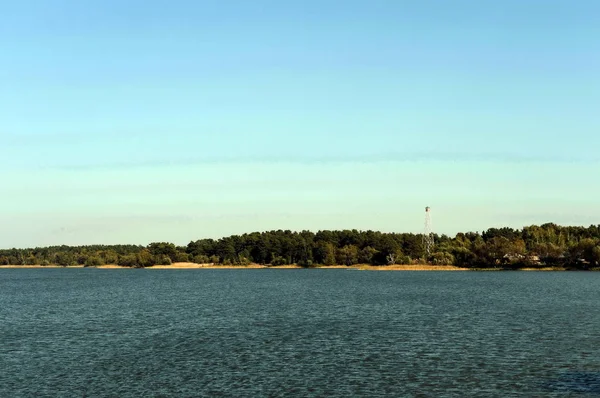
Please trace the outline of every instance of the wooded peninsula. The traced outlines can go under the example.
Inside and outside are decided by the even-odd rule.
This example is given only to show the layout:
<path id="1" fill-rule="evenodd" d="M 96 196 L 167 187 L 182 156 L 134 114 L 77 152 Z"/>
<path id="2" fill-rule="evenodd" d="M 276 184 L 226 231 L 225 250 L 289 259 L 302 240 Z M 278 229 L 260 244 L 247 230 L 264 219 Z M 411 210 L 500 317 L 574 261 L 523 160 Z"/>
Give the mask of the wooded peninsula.
<path id="1" fill-rule="evenodd" d="M 386 267 L 397 265 L 415 265 L 455 266 L 470 269 L 553 269 L 600 270 L 600 225 L 586 227 L 574 226 L 560 226 L 550 222 L 539 226 L 534 225 L 519 229 L 507 228 L 491 228 L 481 233 L 477 232 L 459 233 L 454 237 L 443 235 L 434 235 L 434 246 L 430 254 L 426 253 L 422 234 L 350 230 L 325 230 L 314 233 L 309 231 L 294 232 L 287 230 L 257 232 L 214 239 L 199 239 L 181 247 L 169 242 L 154 242 L 147 245 L 110 245 L 58 246 L 38 248 L 0 250 L 0 266 L 48 266 L 53 265 L 94 267 L 111 264 L 127 267 L 144 268 L 158 265 L 167 266 L 176 263 L 210 264 L 214 266 L 245 266 L 255 264 L 273 267 L 295 265 L 302 267 L 353 266 L 359 264 Z"/>

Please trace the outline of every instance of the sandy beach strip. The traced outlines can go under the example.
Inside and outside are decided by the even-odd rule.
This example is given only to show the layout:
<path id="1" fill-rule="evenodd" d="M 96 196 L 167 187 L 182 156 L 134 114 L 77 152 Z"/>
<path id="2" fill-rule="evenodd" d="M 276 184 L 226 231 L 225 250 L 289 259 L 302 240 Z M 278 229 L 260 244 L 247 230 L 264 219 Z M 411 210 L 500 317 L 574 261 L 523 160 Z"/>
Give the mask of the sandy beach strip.
<path id="1" fill-rule="evenodd" d="M 453 266 L 431 265 L 405 265 L 375 266 L 362 264 L 360 265 L 347 266 L 343 265 L 321 266 L 313 267 L 320 269 L 337 269 L 387 271 L 464 271 L 469 269 Z M 145 269 L 243 269 L 302 269 L 302 267 L 295 265 L 269 266 L 259 264 L 239 265 L 228 265 L 200 264 L 185 262 L 178 262 L 171 265 L 155 265 Z M 28 269 L 51 268 L 61 268 L 65 269 L 78 268 L 84 268 L 83 265 L 66 266 L 54 265 L 48 265 L 44 266 L 38 265 L 1 265 L 0 269 Z M 89 268 L 106 269 L 128 269 L 131 267 L 127 267 L 116 265 L 103 265 Z"/>

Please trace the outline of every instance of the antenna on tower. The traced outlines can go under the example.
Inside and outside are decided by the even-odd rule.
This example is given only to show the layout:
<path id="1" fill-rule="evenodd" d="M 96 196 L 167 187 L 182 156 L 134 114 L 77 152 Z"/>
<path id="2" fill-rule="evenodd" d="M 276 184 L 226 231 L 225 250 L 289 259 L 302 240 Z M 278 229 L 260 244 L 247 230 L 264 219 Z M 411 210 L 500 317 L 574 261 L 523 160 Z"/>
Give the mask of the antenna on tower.
<path id="1" fill-rule="evenodd" d="M 423 245 L 425 250 L 426 258 L 430 256 L 434 245 L 434 241 L 432 229 L 431 218 L 431 209 L 428 205 L 425 209 L 425 220 L 423 240 Z"/>

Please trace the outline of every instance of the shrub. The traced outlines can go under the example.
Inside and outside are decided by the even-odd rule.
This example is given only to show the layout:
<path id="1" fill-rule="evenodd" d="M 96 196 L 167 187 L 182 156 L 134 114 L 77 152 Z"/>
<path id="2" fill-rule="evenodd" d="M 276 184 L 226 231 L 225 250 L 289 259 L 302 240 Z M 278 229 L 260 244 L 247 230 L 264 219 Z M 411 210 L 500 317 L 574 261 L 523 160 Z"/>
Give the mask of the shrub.
<path id="1" fill-rule="evenodd" d="M 407 265 L 411 263 L 412 261 L 411 257 L 406 255 L 400 255 L 396 260 L 396 264 L 405 265 Z"/>
<path id="2" fill-rule="evenodd" d="M 24 264 L 27 265 L 35 265 L 39 262 L 38 261 L 35 256 L 30 256 L 26 258 L 25 257 Z"/>
<path id="3" fill-rule="evenodd" d="M 452 256 L 452 254 L 445 252 L 434 252 L 432 256 L 431 261 L 433 265 L 452 265 L 454 262 L 454 256 Z"/>
<path id="4" fill-rule="evenodd" d="M 96 256 L 91 256 L 86 259 L 84 266 L 87 267 L 93 267 L 103 265 L 103 262 L 101 258 Z"/>
<path id="5" fill-rule="evenodd" d="M 158 265 L 171 265 L 172 263 L 172 261 L 170 257 L 165 255 L 161 255 L 163 256 L 159 256 L 155 259 L 155 263 Z"/>
<path id="6" fill-rule="evenodd" d="M 287 262 L 285 258 L 280 256 L 275 256 L 271 262 L 272 267 L 273 266 L 279 266 L 287 264 Z"/>
<path id="7" fill-rule="evenodd" d="M 119 256 L 118 261 L 118 265 L 128 267 L 139 267 L 140 265 L 138 262 L 137 256 L 134 254 L 129 254 L 127 255 Z"/>
<path id="8" fill-rule="evenodd" d="M 177 252 L 175 258 L 175 262 L 189 262 L 189 257 L 187 253 L 179 252 Z"/>
<path id="9" fill-rule="evenodd" d="M 150 267 L 154 265 L 155 263 L 154 259 L 155 260 L 153 256 L 148 249 L 142 249 L 137 255 L 137 265 L 140 267 Z"/>
<path id="10" fill-rule="evenodd" d="M 245 266 L 249 265 L 251 262 L 248 258 L 241 256 L 240 257 L 237 263 L 240 265 Z"/>
<path id="11" fill-rule="evenodd" d="M 311 268 L 313 267 L 313 263 L 312 260 L 304 260 L 302 261 L 301 261 L 297 264 L 301 267 L 307 268 Z"/>
<path id="12" fill-rule="evenodd" d="M 206 264 L 210 262 L 210 260 L 208 256 L 204 255 L 198 255 L 193 257 L 192 262 L 198 264 Z"/>
<path id="13" fill-rule="evenodd" d="M 108 250 L 101 253 L 101 254 L 104 264 L 117 264 L 118 262 L 119 257 L 117 253 L 112 250 Z"/>
<path id="14" fill-rule="evenodd" d="M 358 261 L 359 263 L 368 264 L 372 264 L 374 256 L 377 254 L 377 250 L 372 247 L 368 246 L 367 246 L 359 252 Z"/>
<path id="15" fill-rule="evenodd" d="M 57 252 L 55 256 L 57 264 L 63 266 L 69 266 L 74 264 L 75 260 L 71 254 L 67 252 Z"/>

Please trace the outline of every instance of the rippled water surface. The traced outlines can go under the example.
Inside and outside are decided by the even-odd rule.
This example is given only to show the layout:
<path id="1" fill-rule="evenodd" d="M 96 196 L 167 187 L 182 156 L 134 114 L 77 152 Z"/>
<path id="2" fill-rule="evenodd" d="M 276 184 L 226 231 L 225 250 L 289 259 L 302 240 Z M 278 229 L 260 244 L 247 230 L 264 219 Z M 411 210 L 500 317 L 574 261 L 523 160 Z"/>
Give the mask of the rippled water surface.
<path id="1" fill-rule="evenodd" d="M 69 269 L 0 269 L 0 397 L 354 397 L 451 397 L 583 397 L 600 396 L 600 273 L 456 272 L 377 272 L 346 270 L 147 270 Z"/>

